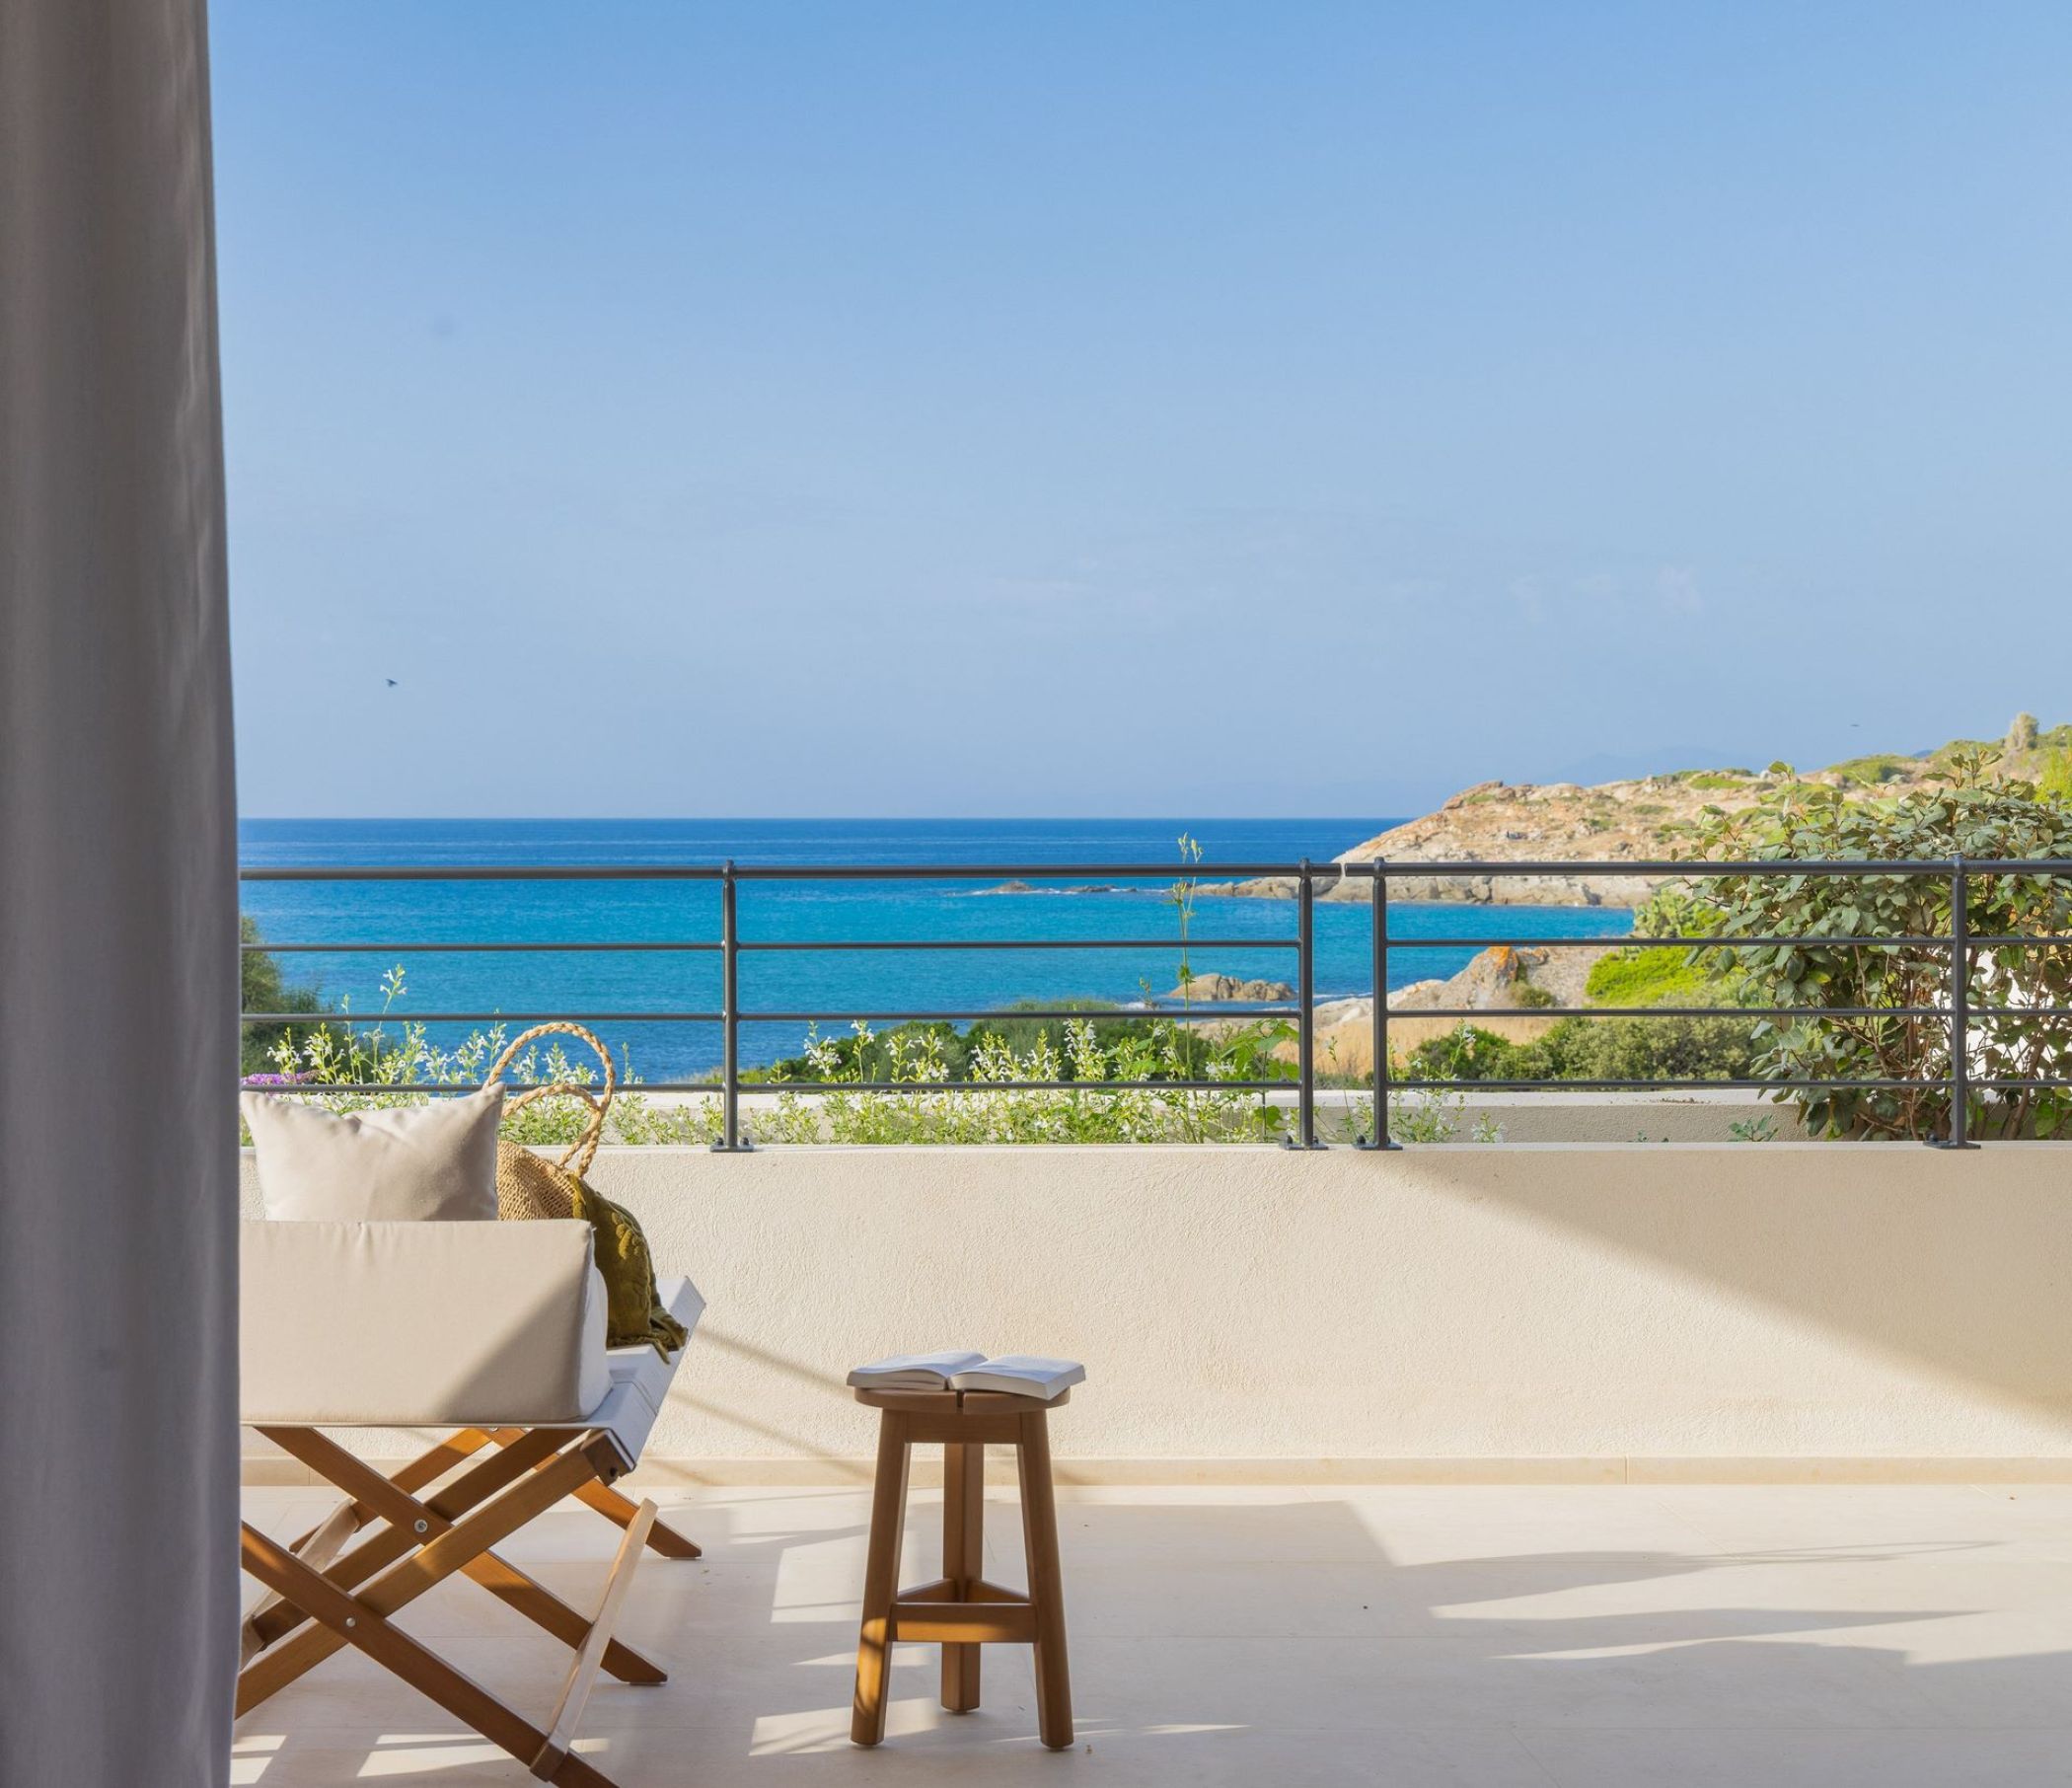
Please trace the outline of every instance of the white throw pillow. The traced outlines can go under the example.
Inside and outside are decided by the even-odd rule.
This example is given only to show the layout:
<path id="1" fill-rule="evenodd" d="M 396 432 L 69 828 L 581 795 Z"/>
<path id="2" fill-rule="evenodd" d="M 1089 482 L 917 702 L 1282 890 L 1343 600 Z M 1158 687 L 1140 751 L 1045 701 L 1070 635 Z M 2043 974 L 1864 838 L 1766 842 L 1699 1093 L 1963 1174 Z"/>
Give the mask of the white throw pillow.
<path id="1" fill-rule="evenodd" d="M 495 1180 L 496 1145 L 504 1088 L 494 1083 L 465 1096 L 435 1099 L 427 1105 L 334 1114 L 298 1097 L 244 1091 L 240 1103 L 254 1142 L 262 1202 L 268 1220 L 344 1222 L 496 1220 L 498 1213 Z"/>

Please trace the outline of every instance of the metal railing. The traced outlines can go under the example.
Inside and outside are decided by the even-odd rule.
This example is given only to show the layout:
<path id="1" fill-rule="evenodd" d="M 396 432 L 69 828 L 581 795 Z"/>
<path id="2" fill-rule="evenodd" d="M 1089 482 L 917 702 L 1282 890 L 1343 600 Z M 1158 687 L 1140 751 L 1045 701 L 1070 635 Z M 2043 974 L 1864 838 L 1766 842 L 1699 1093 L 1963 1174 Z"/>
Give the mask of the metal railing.
<path id="1" fill-rule="evenodd" d="M 241 868 L 240 880 L 259 882 L 711 882 L 720 889 L 718 938 L 611 941 L 256 941 L 242 947 L 256 953 L 717 953 L 721 959 L 721 1004 L 718 1009 L 413 1011 L 395 1015 L 411 1023 L 473 1022 L 700 1023 L 721 1028 L 720 1079 L 641 1082 L 641 1090 L 713 1094 L 720 1099 L 719 1152 L 743 1152 L 741 1027 L 749 1022 L 925 1022 L 1158 1019 L 1222 1023 L 1251 1018 L 1293 1018 L 1297 1046 L 1295 1079 L 781 1081 L 784 1092 L 814 1093 L 1069 1090 L 1083 1092 L 1295 1092 L 1296 1121 L 1286 1147 L 1318 1150 L 1314 909 L 1320 883 L 1369 882 L 1373 1132 L 1355 1146 L 1391 1151 L 1390 1095 L 1411 1091 L 1814 1089 L 1947 1091 L 1951 1116 L 1937 1147 L 1968 1149 L 1971 1093 L 2072 1087 L 2072 1077 L 1977 1078 L 1971 1072 L 1971 1025 L 2007 1014 L 2035 1019 L 2072 1018 L 2072 1006 L 1976 1005 L 1970 988 L 1973 953 L 1986 948 L 2072 948 L 2072 933 L 1975 934 L 1969 929 L 1969 887 L 1977 876 L 2072 876 L 2072 859 L 1967 859 L 1935 860 L 1501 860 L 1219 863 L 1159 864 L 512 865 Z M 1417 1020 L 1574 1015 L 1594 1018 L 1743 1018 L 1868 1017 L 1922 1020 L 1947 1027 L 1944 1076 L 1832 1079 L 1475 1080 L 1396 1077 L 1391 1061 L 1387 992 L 1391 956 L 1408 951 L 1512 948 L 1688 948 L 1694 946 L 1947 950 L 1947 993 L 1940 1004 L 1907 1006 L 1720 1006 L 1416 1007 Z M 1951 923 L 1947 933 L 1876 936 L 1788 933 L 1776 935 L 1392 936 L 1389 882 L 1611 877 L 1655 882 L 1731 876 L 1929 877 L 1949 882 Z M 1221 1002 L 1089 1010 L 1070 1006 L 923 1009 L 743 1009 L 738 967 L 744 953 L 782 952 L 1166 949 L 1184 942 L 1188 949 L 1292 950 L 1297 955 L 1295 1004 Z M 1295 936 L 744 939 L 739 932 L 739 892 L 744 883 L 1070 881 L 1091 878 L 1198 886 L 1203 880 L 1282 879 L 1294 884 Z M 384 1082 L 312 1086 L 322 1092 L 452 1092 L 449 1083 Z M 246 1010 L 245 1025 L 337 1023 L 337 1014 Z"/>

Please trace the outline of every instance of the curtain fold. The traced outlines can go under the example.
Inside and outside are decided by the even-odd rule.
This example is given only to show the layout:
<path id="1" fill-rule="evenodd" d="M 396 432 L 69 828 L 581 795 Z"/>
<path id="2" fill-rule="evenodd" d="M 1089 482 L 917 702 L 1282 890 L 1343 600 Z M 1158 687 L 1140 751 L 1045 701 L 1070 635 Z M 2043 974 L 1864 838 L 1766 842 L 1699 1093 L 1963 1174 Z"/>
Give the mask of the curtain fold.
<path id="1" fill-rule="evenodd" d="M 0 0 L 0 1779 L 87 1788 L 194 1788 L 227 1780 L 236 1628 L 235 1226 L 236 912 L 234 806 L 205 17 L 201 0 Z"/>

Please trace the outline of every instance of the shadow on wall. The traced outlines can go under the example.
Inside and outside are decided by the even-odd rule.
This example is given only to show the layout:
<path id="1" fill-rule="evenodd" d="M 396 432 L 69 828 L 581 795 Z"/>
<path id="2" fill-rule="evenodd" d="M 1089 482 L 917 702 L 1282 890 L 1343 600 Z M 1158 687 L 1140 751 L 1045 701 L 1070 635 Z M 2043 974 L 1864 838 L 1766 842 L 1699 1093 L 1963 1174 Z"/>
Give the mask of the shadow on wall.
<path id="1" fill-rule="evenodd" d="M 1418 1185 L 1470 1204 L 1498 1203 L 1517 1220 L 1555 1234 L 1583 1235 L 1859 1345 L 1864 1343 L 2010 1409 L 2049 1418 L 2072 1440 L 2072 1150 L 2059 1144 L 2001 1144 L 1959 1155 L 1910 1145 L 1778 1144 L 1725 1148 L 1663 1145 L 1591 1152 L 1590 1182 L 1547 1170 L 1547 1155 L 1425 1152 L 1418 1158 Z M 1822 1156 L 1836 1165 L 1832 1176 L 1804 1170 Z"/>
<path id="2" fill-rule="evenodd" d="M 696 1378 L 673 1385 L 669 1401 L 765 1440 L 781 1444 L 786 1456 L 826 1462 L 842 1477 L 863 1484 L 871 1480 L 871 1465 L 853 1456 L 840 1453 L 806 1436 L 747 1412 L 737 1404 L 726 1404 L 699 1395 Z M 800 1362 L 734 1337 L 704 1321 L 697 1332 L 693 1347 L 727 1353 L 749 1368 L 790 1379 L 841 1404 L 848 1416 L 854 1397 L 843 1375 L 814 1370 Z"/>

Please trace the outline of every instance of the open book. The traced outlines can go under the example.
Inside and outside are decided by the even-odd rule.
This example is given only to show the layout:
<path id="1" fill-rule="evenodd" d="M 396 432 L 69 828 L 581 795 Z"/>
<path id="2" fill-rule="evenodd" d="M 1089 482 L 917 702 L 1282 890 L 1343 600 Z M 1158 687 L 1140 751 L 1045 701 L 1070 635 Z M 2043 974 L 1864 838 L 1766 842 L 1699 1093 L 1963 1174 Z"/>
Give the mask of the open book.
<path id="1" fill-rule="evenodd" d="M 1075 1362 L 1015 1354 L 991 1358 L 975 1352 L 946 1351 L 926 1354 L 894 1356 L 853 1369 L 847 1378 L 850 1386 L 880 1390 L 987 1390 L 1050 1400 L 1066 1388 L 1085 1379 L 1085 1367 Z"/>

